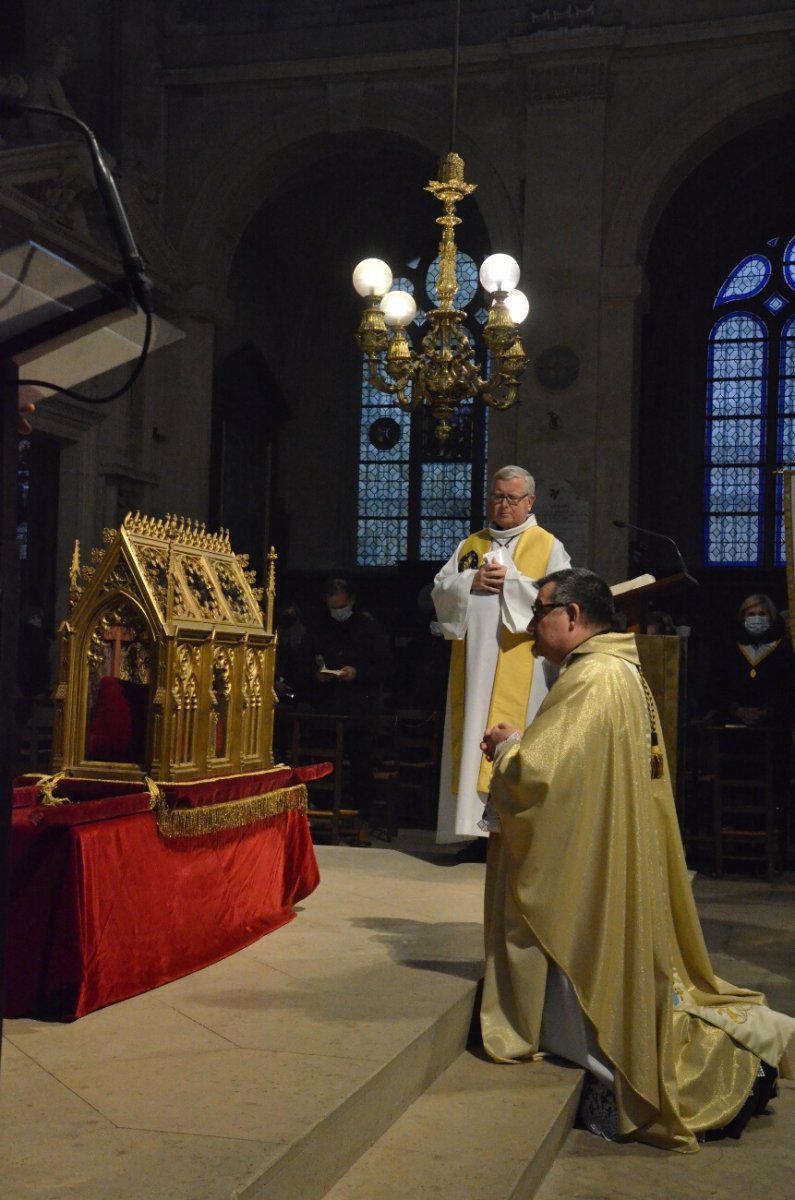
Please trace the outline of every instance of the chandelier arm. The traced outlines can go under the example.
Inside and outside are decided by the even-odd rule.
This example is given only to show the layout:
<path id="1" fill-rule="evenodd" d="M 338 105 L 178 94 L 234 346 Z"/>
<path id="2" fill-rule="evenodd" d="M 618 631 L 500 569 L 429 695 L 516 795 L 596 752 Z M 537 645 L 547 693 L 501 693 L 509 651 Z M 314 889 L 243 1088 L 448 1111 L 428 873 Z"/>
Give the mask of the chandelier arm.
<path id="1" fill-rule="evenodd" d="M 378 391 L 391 395 L 395 395 L 401 389 L 401 385 L 395 383 L 389 380 L 378 371 L 377 358 L 370 358 L 368 355 L 368 381 L 371 387 Z"/>
<path id="2" fill-rule="evenodd" d="M 518 381 L 512 380 L 493 385 L 489 382 L 479 389 L 479 395 L 488 406 L 496 410 L 503 411 L 515 405 L 518 399 Z M 495 388 L 505 388 L 505 395 L 501 397 L 495 393 Z"/>
<path id="3" fill-rule="evenodd" d="M 390 380 L 380 373 L 378 369 L 378 361 L 376 357 L 368 355 L 368 381 L 371 387 L 378 391 L 393 397 L 400 408 L 406 411 L 412 411 L 419 402 L 420 396 L 415 397 L 406 391 L 407 384 L 411 382 L 411 376 L 397 381 Z"/>

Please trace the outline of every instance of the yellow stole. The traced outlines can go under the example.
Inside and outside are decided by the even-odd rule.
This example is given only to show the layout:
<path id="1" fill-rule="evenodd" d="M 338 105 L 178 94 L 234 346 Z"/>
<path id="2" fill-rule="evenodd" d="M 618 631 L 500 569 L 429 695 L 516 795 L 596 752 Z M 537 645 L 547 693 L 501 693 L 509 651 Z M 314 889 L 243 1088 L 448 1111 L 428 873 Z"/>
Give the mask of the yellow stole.
<path id="1" fill-rule="evenodd" d="M 524 729 L 534 667 L 532 652 L 533 639 L 525 632 L 512 634 L 501 624 L 497 661 L 486 728 L 504 720 L 520 729 Z M 463 734 L 465 684 L 465 639 L 452 641 L 450 671 L 450 701 L 451 723 L 452 791 L 457 793 Z M 532 579 L 537 579 L 545 575 L 554 540 L 553 536 L 536 525 L 520 534 L 513 557 L 513 564 L 520 573 Z M 458 560 L 473 552 L 477 557 L 477 566 L 482 565 L 484 554 L 491 548 L 492 540 L 487 530 L 473 534 L 462 544 Z M 488 792 L 492 765 L 482 756 L 477 785 L 479 791 Z"/>

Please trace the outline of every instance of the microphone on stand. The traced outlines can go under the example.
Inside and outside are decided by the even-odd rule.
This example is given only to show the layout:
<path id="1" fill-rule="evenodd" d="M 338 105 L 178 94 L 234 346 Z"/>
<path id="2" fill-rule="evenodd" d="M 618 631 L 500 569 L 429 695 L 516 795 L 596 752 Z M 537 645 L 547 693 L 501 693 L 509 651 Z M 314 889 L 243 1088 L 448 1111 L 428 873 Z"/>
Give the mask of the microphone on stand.
<path id="1" fill-rule="evenodd" d="M 615 527 L 625 529 L 630 529 L 667 542 L 672 546 L 679 564 L 681 568 L 682 572 L 689 582 L 698 587 L 698 581 L 694 579 L 688 570 L 684 559 L 677 544 L 674 539 L 657 531 L 652 530 L 619 520 L 613 520 L 612 523 Z"/>
<path id="2" fill-rule="evenodd" d="M 18 118 L 29 112 L 54 116 L 77 127 L 87 142 L 92 162 L 96 184 L 104 202 L 106 213 L 118 247 L 125 274 L 134 297 L 143 312 L 149 316 L 152 312 L 151 284 L 145 273 L 144 264 L 135 242 L 131 228 L 113 177 L 105 162 L 95 136 L 90 128 L 76 116 L 53 107 L 27 104 L 12 95 L 0 93 L 0 118 Z"/>

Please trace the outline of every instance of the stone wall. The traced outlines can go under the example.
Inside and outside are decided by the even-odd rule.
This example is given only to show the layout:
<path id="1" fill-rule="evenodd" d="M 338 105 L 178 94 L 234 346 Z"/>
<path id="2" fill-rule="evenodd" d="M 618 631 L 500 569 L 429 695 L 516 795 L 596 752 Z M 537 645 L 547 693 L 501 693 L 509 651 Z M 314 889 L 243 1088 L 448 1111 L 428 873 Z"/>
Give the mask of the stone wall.
<path id="1" fill-rule="evenodd" d="M 288 565 L 295 570 L 345 568 L 352 561 L 357 377 L 349 271 L 376 235 L 365 213 L 395 213 L 388 195 L 423 190 L 425 164 L 447 149 L 450 99 L 450 4 L 346 0 L 330 8 L 326 0 L 256 3 L 245 0 L 120 0 L 112 6 L 60 0 L 58 15 L 77 36 L 90 15 L 95 22 L 87 74 L 107 78 L 98 48 L 109 45 L 117 70 L 111 94 L 116 142 L 110 147 L 177 255 L 168 308 L 188 329 L 188 340 L 153 367 L 143 387 L 144 431 L 117 430 L 124 447 L 107 447 L 116 418 L 94 430 L 100 458 L 122 452 L 153 479 L 146 498 L 151 512 L 174 508 L 204 518 L 207 502 L 212 362 L 252 340 L 260 346 L 293 418 L 281 427 L 272 487 L 279 506 L 291 516 Z M 533 358 L 562 345 L 580 362 L 576 380 L 562 389 L 545 386 L 531 366 L 523 381 L 519 409 L 490 417 L 489 462 L 519 461 L 536 471 L 539 515 L 585 562 L 614 579 L 626 573 L 626 541 L 610 521 L 636 518 L 640 321 L 647 302 L 644 263 L 656 224 L 675 190 L 709 154 L 758 121 L 762 110 L 793 90 L 793 6 L 773 0 L 701 0 L 695 20 L 692 3 L 605 0 L 573 5 L 464 0 L 456 146 L 477 189 L 478 221 L 462 206 L 459 245 L 467 249 L 467 228 L 484 228 L 490 245 L 518 256 L 532 307 L 523 341 Z M 354 179 L 370 142 L 387 149 L 366 196 L 345 192 L 337 177 L 347 159 Z M 240 245 L 244 242 L 258 286 L 241 289 Z M 262 234 L 269 254 L 260 260 L 251 229 L 267 230 L 269 214 L 279 214 L 279 228 Z M 53 5 L 30 0 L 31 31 Z M 146 443 L 150 424 L 166 435 L 167 442 Z M 417 238 L 430 232 L 415 214 Z M 98 89 L 83 89 L 89 108 Z"/>

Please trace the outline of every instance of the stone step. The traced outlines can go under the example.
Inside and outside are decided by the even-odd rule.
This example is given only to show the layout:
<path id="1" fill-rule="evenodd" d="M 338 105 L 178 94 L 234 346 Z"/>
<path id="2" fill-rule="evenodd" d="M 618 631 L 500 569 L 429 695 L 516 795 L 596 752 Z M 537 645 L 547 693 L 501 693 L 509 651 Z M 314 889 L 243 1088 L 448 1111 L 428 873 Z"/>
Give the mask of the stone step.
<path id="1" fill-rule="evenodd" d="M 362 1082 L 326 1111 L 314 1125 L 267 1162 L 260 1171 L 232 1193 L 233 1200 L 319 1200 L 367 1149 L 375 1143 L 451 1064 L 460 1059 L 469 1039 L 478 985 L 465 983 L 459 997 L 428 1020 L 426 1027 L 381 1064 Z"/>
<path id="2" fill-rule="evenodd" d="M 498 1066 L 473 1050 L 463 1053 L 347 1172 L 327 1193 L 325 1200 L 448 1200 L 528 1200 L 535 1195 L 574 1122 L 584 1071 L 549 1061 Z"/>

